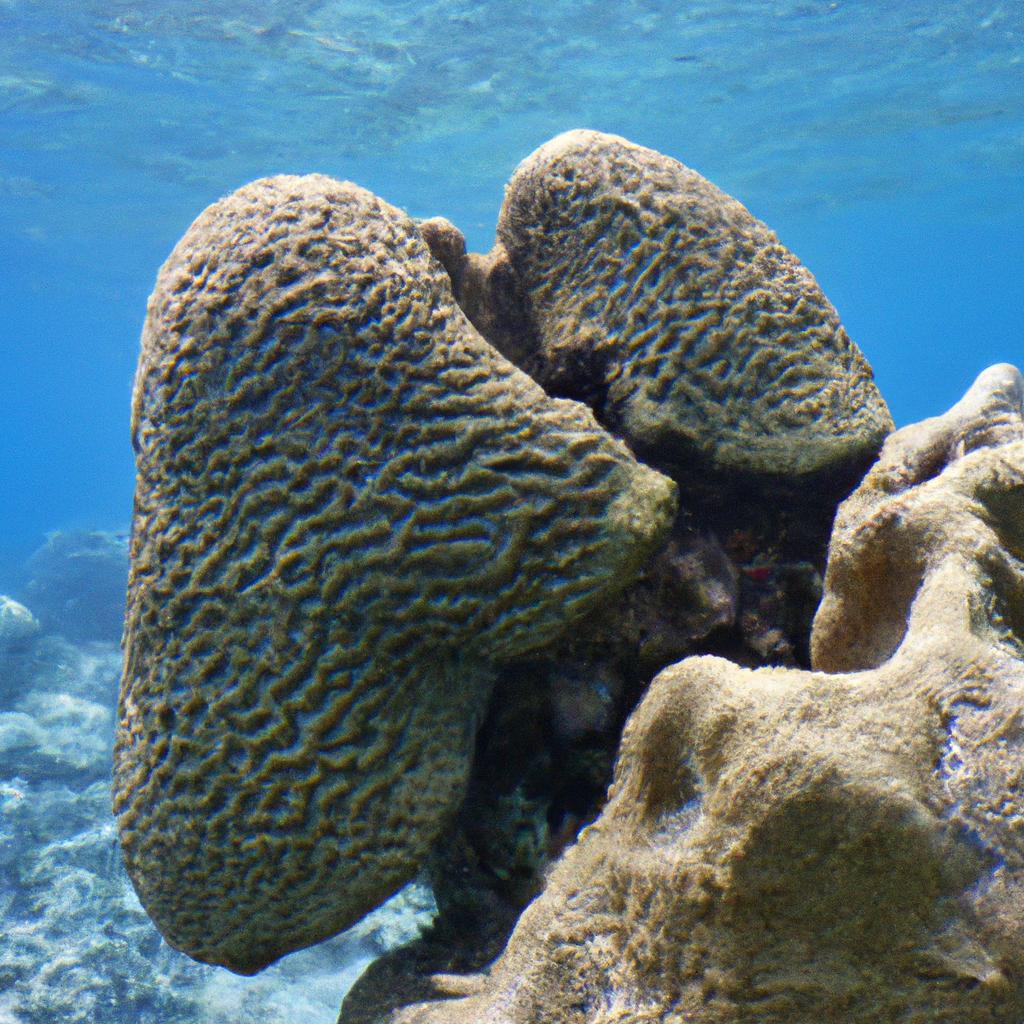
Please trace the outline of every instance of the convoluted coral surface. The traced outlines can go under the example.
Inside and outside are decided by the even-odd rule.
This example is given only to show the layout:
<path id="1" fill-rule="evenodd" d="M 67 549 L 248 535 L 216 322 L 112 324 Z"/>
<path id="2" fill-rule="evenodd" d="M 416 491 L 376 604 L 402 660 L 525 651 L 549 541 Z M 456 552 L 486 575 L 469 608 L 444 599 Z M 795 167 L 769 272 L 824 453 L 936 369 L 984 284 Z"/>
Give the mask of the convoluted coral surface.
<path id="1" fill-rule="evenodd" d="M 548 389 L 590 401 L 602 421 L 657 464 L 698 465 L 786 477 L 837 469 L 869 460 L 893 425 L 868 366 L 813 277 L 762 222 L 699 174 L 668 157 L 612 135 L 578 129 L 555 137 L 522 162 L 509 182 L 498 225 L 498 244 L 490 256 L 470 261 L 465 286 L 467 307 L 479 326 Z M 514 285 L 527 304 L 520 322 L 509 325 L 507 294 Z"/>
<path id="2" fill-rule="evenodd" d="M 118 628 L 106 639 L 75 642 L 37 630 L 14 648 L 0 649 L 0 920 L 0 1021 L 10 1024 L 204 1024 L 322 1024 L 335 1016 L 339 994 L 381 951 L 410 938 L 431 919 L 430 895 L 413 884 L 342 936 L 284 959 L 256 979 L 237 977 L 224 970 L 198 963 L 166 946 L 136 898 L 122 864 L 111 807 L 111 755 L 121 660 Z M 72 595 L 83 574 L 77 565 L 66 563 L 67 576 L 59 590 Z M 50 582 L 59 583 L 58 566 L 51 565 Z M 87 584 L 83 597 L 96 596 Z M 0 597 L 0 622 L 5 599 Z"/>
<path id="3" fill-rule="evenodd" d="M 126 862 L 142 902 L 170 942 L 197 957 L 246 973 L 285 953 L 336 933 L 371 909 L 412 875 L 463 792 L 477 719 L 489 693 L 492 664 L 551 640 L 576 616 L 636 574 L 663 536 L 676 509 L 674 484 L 638 463 L 576 402 L 553 400 L 482 340 L 454 303 L 448 281 L 408 217 L 359 187 L 310 175 L 261 180 L 212 206 L 197 219 L 161 271 L 149 309 L 134 397 L 133 428 L 138 470 L 119 729 L 115 754 L 115 805 Z"/>
<path id="4" fill-rule="evenodd" d="M 524 913 L 504 954 L 485 976 L 438 979 L 438 989 L 463 998 L 411 1007 L 394 1017 L 403 1024 L 636 1024 L 821 1024 L 906 1020 L 929 1024 L 1009 1024 L 1024 1018 L 1024 848 L 1020 788 L 1024 759 L 1024 570 L 1024 427 L 1022 378 L 1013 367 L 997 366 L 983 374 L 963 402 L 946 416 L 893 434 L 872 472 L 839 513 L 813 646 L 819 671 L 743 669 L 716 657 L 690 658 L 660 674 L 627 726 L 607 808 L 554 869 L 545 891 Z"/>

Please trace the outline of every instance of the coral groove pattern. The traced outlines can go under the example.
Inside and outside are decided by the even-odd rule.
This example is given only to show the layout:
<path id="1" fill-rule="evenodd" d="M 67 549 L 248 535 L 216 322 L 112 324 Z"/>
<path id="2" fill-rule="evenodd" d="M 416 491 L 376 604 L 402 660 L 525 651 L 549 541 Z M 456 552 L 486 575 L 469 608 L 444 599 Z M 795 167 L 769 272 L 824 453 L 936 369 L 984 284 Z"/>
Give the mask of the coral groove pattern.
<path id="1" fill-rule="evenodd" d="M 259 180 L 209 208 L 196 220 L 162 269 L 150 302 L 133 402 L 133 434 L 138 470 L 115 772 L 115 807 L 127 866 L 142 902 L 169 942 L 195 957 L 245 973 L 348 927 L 412 876 L 463 792 L 477 721 L 488 697 L 494 663 L 551 641 L 573 619 L 635 576 L 662 540 L 675 512 L 675 485 L 639 463 L 579 403 L 552 398 L 478 336 L 453 300 L 450 283 L 409 218 L 362 188 L 315 175 Z"/>
<path id="2" fill-rule="evenodd" d="M 485 975 L 438 979 L 439 993 L 462 997 L 407 1007 L 392 1019 L 403 1024 L 685 1024 L 871 1024 L 895 1020 L 937 1024 L 1007 1024 L 1024 1019 L 1024 816 L 1020 798 L 1024 751 L 1024 380 L 1012 366 L 987 369 L 962 402 L 944 416 L 895 432 L 858 490 L 841 506 L 832 540 L 825 596 L 813 630 L 814 671 L 742 668 L 714 656 L 687 659 L 659 674 L 626 727 L 607 807 L 551 872 L 545 892 L 525 911 L 503 955 Z"/>
<path id="3" fill-rule="evenodd" d="M 738 202 L 680 162 L 612 135 L 576 129 L 554 138 L 522 162 L 509 182 L 498 225 L 498 245 L 485 261 L 492 274 L 510 265 L 526 302 L 527 337 L 518 337 L 511 355 L 550 391 L 592 401 L 599 419 L 656 465 L 697 463 L 727 469 L 794 477 L 872 458 L 893 423 L 873 382 L 873 373 L 809 271 Z M 479 322 L 494 320 L 484 308 Z"/>

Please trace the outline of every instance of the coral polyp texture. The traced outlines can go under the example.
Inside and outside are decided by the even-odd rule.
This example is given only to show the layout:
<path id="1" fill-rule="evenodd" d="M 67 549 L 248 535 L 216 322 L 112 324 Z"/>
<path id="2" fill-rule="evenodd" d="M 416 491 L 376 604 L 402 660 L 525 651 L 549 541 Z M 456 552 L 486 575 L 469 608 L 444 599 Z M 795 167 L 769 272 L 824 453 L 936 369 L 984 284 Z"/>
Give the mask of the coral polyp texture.
<path id="1" fill-rule="evenodd" d="M 840 510 L 831 546 L 825 597 L 813 631 L 816 670 L 744 669 L 715 657 L 690 658 L 660 673 L 626 727 L 607 807 L 551 872 L 546 890 L 524 913 L 504 953 L 487 975 L 437 979 L 439 989 L 462 997 L 408 1008 L 394 1018 L 403 1024 L 538 1023 L 861 1024 L 901 1020 L 933 1024 L 1007 1024 L 1024 1018 L 1024 615 L 1024 424 L 1021 375 L 1004 364 L 987 370 L 950 414 L 893 434 L 867 478 Z"/>
<path id="2" fill-rule="evenodd" d="M 493 664 L 551 641 L 568 623 L 636 575 L 662 540 L 675 512 L 675 484 L 639 463 L 576 402 L 552 399 L 479 336 L 454 302 L 449 280 L 406 215 L 357 186 L 316 175 L 263 179 L 212 205 L 195 221 L 161 270 L 150 302 L 132 405 L 137 481 L 115 771 L 115 805 L 126 863 L 142 903 L 170 943 L 195 957 L 246 973 L 349 926 L 411 877 L 463 793 L 476 726 L 490 691 Z"/>
<path id="3" fill-rule="evenodd" d="M 788 477 L 865 467 L 893 425 L 868 365 L 813 277 L 764 224 L 702 176 L 673 159 L 613 135 L 576 129 L 547 142 L 519 165 L 506 189 L 494 250 L 486 257 L 471 257 L 459 277 L 468 312 L 483 331 L 550 391 L 582 398 L 594 406 L 600 419 L 656 465 L 695 466 Z M 517 308 L 509 290 L 518 290 L 526 307 L 518 317 L 503 310 Z"/>

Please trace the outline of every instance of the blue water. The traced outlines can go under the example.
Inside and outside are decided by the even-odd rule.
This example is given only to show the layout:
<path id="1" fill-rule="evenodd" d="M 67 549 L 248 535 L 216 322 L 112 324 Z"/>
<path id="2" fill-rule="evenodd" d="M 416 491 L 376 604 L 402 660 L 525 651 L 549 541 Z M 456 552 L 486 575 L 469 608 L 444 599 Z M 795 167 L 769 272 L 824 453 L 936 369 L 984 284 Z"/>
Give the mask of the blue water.
<path id="1" fill-rule="evenodd" d="M 816 274 L 871 363 L 899 424 L 937 412 L 955 400 L 979 368 L 994 360 L 1024 361 L 1024 9 L 1018 0 L 661 2 L 467 2 L 244 2 L 0 0 L 0 496 L 0 555 L 32 548 L 50 528 L 74 526 L 125 528 L 133 479 L 126 418 L 139 329 L 156 269 L 193 217 L 209 202 L 257 175 L 318 170 L 358 181 L 416 215 L 446 214 L 464 229 L 473 248 L 489 248 L 503 184 L 516 162 L 553 134 L 576 125 L 612 131 L 664 151 L 701 171 L 767 221 Z"/>

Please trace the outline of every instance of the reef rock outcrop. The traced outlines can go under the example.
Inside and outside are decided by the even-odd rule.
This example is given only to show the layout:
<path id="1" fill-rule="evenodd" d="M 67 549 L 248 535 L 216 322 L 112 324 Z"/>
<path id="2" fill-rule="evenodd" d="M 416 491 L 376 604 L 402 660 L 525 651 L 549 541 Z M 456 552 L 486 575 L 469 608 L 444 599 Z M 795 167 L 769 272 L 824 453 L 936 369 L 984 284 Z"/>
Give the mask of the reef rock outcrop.
<path id="1" fill-rule="evenodd" d="M 485 975 L 435 978 L 437 992 L 458 997 L 409 1007 L 391 1019 L 402 1024 L 821 1024 L 867 1024 L 900 1019 L 930 1024 L 1007 1024 L 1024 1018 L 1024 572 L 1024 387 L 1015 368 L 991 367 L 950 414 L 895 433 L 861 486 L 840 509 L 830 550 L 825 596 L 811 637 L 815 670 L 745 669 L 713 656 L 688 659 L 660 673 L 626 727 L 607 807 L 551 872 L 545 892 L 524 912 L 504 953 Z"/>
<path id="2" fill-rule="evenodd" d="M 162 269 L 150 303 L 134 395 L 133 434 L 138 470 L 115 771 L 115 805 L 126 863 L 142 902 L 170 943 L 196 957 L 246 974 L 348 926 L 410 879 L 464 792 L 474 738 L 497 663 L 550 642 L 576 618 L 635 577 L 663 539 L 675 513 L 675 485 L 639 462 L 577 402 L 553 399 L 481 338 L 455 303 L 449 282 L 409 217 L 357 186 L 313 175 L 264 179 L 213 205 L 196 220 Z"/>
<path id="3" fill-rule="evenodd" d="M 98 530 L 54 531 L 32 555 L 27 566 L 30 578 L 24 595 L 45 632 L 59 634 L 71 641 L 98 641 L 118 643 L 124 626 L 125 590 L 128 573 L 128 543 L 124 536 Z"/>

